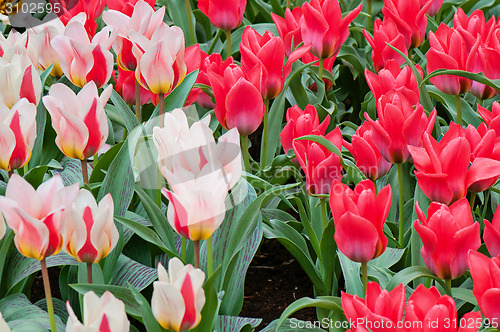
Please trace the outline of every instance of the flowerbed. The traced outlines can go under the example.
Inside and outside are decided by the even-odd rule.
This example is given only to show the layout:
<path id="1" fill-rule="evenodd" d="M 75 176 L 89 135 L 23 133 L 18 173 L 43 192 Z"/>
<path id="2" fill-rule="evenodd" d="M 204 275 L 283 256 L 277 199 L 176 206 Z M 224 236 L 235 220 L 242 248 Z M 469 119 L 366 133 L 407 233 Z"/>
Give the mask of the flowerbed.
<path id="1" fill-rule="evenodd" d="M 0 331 L 254 331 L 476 331 L 497 330 L 500 318 L 500 216 L 495 212 L 500 202 L 500 106 L 499 102 L 500 8 L 495 1 L 315 0 L 307 1 L 249 0 L 159 0 L 2 1 L 0 76 L 4 86 L 0 92 Z M 247 295 L 244 288 L 249 266 L 264 239 L 277 241 L 292 255 L 311 282 L 314 296 L 297 299 L 265 327 L 260 318 L 240 316 Z M 33 302 L 33 281 L 41 274 L 46 298 Z M 300 320 L 292 315 L 305 308 L 316 308 L 316 319 Z"/>

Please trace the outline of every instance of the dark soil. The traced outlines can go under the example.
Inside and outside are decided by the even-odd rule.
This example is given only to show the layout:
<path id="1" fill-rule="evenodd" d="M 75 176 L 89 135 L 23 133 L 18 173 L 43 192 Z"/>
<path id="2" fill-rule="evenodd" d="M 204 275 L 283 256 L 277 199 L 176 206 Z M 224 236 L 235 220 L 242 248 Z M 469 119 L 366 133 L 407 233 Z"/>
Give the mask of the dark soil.
<path id="1" fill-rule="evenodd" d="M 240 314 L 241 317 L 254 317 L 263 319 L 262 323 L 257 327 L 256 331 L 262 330 L 272 321 L 279 318 L 288 305 L 298 299 L 305 297 L 314 297 L 312 283 L 293 256 L 276 240 L 264 240 L 263 244 L 255 256 L 249 267 L 246 277 L 245 286 L 245 295 L 243 308 Z M 316 320 L 316 313 L 314 308 L 308 308 L 295 313 L 292 317 L 303 320 L 312 321 Z"/>
<path id="2" fill-rule="evenodd" d="M 34 303 L 42 299 L 45 299 L 45 295 L 42 274 L 40 270 L 36 275 L 33 281 L 31 288 L 31 302 Z M 52 297 L 61 299 L 61 294 L 59 288 L 59 279 L 60 267 L 56 266 L 48 268 L 48 272 L 49 276 Z"/>

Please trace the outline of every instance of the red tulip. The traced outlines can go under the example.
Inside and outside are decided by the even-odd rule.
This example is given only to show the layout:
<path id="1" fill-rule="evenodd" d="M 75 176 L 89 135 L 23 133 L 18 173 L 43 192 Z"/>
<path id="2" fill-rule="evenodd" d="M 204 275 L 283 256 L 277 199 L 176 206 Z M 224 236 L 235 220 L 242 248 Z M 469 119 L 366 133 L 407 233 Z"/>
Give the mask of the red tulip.
<path id="1" fill-rule="evenodd" d="M 364 180 L 357 184 L 354 190 L 350 188 L 336 179 L 332 184 L 329 201 L 332 212 L 335 225 L 335 240 L 340 251 L 351 260 L 357 262 L 365 263 L 379 256 L 385 251 L 388 241 L 383 231 L 384 225 L 391 206 L 392 194 L 391 186 L 387 185 L 377 194 L 373 181 L 369 180 Z"/>
<path id="2" fill-rule="evenodd" d="M 426 196 L 431 200 L 443 203 L 447 205 L 465 197 L 468 188 L 475 189 L 474 185 L 484 186 L 484 183 L 491 183 L 491 179 L 500 175 L 500 163 L 493 159 L 481 157 L 474 158 L 471 165 L 471 145 L 467 139 L 460 134 L 457 125 L 452 125 L 447 133 L 438 142 L 427 133 L 423 137 L 423 147 L 409 147 L 410 152 L 414 161 L 416 170 L 415 174 L 419 185 Z"/>
<path id="3" fill-rule="evenodd" d="M 444 1 L 445 0 L 420 0 L 420 6 L 423 7 L 428 3 L 426 2 L 431 2 L 431 4 L 428 8 L 426 12 L 427 15 L 431 16 L 435 16 L 439 11 Z"/>
<path id="4" fill-rule="evenodd" d="M 341 297 L 342 308 L 348 321 L 352 322 L 350 331 L 355 332 L 363 332 L 370 328 L 370 331 L 375 332 L 397 331 L 396 325 L 402 321 L 405 307 L 406 297 L 404 285 L 400 284 L 390 292 L 386 290 L 382 290 L 379 284 L 375 282 L 368 282 L 365 299 L 360 298 L 356 295 L 352 295 L 342 292 Z"/>
<path id="5" fill-rule="evenodd" d="M 224 30 L 231 30 L 237 28 L 242 22 L 247 2 L 247 0 L 198 0 L 198 7 L 202 13 L 208 17 L 212 25 Z"/>
<path id="6" fill-rule="evenodd" d="M 372 58 L 375 70 L 377 72 L 381 70 L 389 60 L 394 60 L 400 65 L 406 62 L 403 57 L 386 44 L 388 43 L 406 55 L 408 55 L 408 51 L 405 42 L 405 37 L 399 32 L 395 23 L 389 19 L 384 19 L 384 21 L 377 19 L 374 24 L 374 29 L 373 38 L 364 28 L 363 34 L 372 48 Z"/>
<path id="7" fill-rule="evenodd" d="M 237 128 L 241 136 L 247 136 L 255 131 L 261 123 L 265 112 L 265 106 L 260 92 L 258 88 L 258 81 L 252 81 L 256 84 L 251 83 L 245 72 L 238 65 L 229 65 L 224 71 L 222 76 L 215 72 L 209 69 L 208 74 L 216 101 L 215 114 L 222 126 L 227 129 Z"/>
<path id="8" fill-rule="evenodd" d="M 123 69 L 132 71 L 136 70 L 137 65 L 137 61 L 132 51 L 133 44 L 131 40 L 131 32 L 133 31 L 151 40 L 154 30 L 159 27 L 163 20 L 165 13 L 165 7 L 161 7 L 158 11 L 154 11 L 154 1 L 152 5 L 142 0 L 136 1 L 133 8 L 133 12 L 129 15 L 117 10 L 108 10 L 103 13 L 103 21 L 109 26 L 117 27 L 118 35 L 116 41 L 112 47 L 117 55 L 117 65 Z M 127 4 L 130 6 L 130 2 Z"/>
<path id="9" fill-rule="evenodd" d="M 311 0 L 311 2 L 304 2 L 302 7 L 303 13 L 302 38 L 305 45 L 312 44 L 311 53 L 319 58 L 325 59 L 337 54 L 341 47 L 348 37 L 349 33 L 349 25 L 361 11 L 363 5 L 360 5 L 343 17 L 338 0 Z"/>
<path id="10" fill-rule="evenodd" d="M 292 144 L 295 155 L 306 177 L 306 186 L 308 194 L 329 194 L 331 189 L 332 184 L 335 179 L 342 179 L 342 167 L 340 163 L 340 157 L 336 154 L 331 152 L 320 144 L 303 140 L 295 140 Z M 342 135 L 338 126 L 336 129 L 324 136 L 341 151 L 342 146 Z"/>
<path id="11" fill-rule="evenodd" d="M 231 65 L 234 65 L 234 61 L 232 57 L 227 58 L 224 62 L 222 59 L 222 56 L 218 53 L 213 53 L 204 58 L 204 51 L 202 54 L 202 59 L 196 83 L 204 84 L 210 86 L 211 86 L 209 76 L 208 74 L 210 71 L 216 73 L 222 77 L 226 68 Z M 197 100 L 198 104 L 203 107 L 209 109 L 215 108 L 215 105 L 212 101 L 209 95 L 203 92 L 197 96 Z"/>
<path id="12" fill-rule="evenodd" d="M 397 27 L 397 30 L 404 36 L 407 49 L 419 47 L 425 38 L 425 36 L 427 25 L 427 20 L 426 13 L 428 9 L 432 4 L 432 2 L 428 2 L 422 7 L 420 7 L 420 1 L 394 0 L 384 0 L 385 7 L 382 10 L 384 17 L 393 21 Z"/>
<path id="13" fill-rule="evenodd" d="M 366 121 L 360 126 L 359 126 L 352 138 L 352 145 L 344 141 L 344 146 L 350 151 L 354 158 L 357 166 L 366 177 L 374 181 L 385 175 L 390 169 L 392 165 L 383 158 L 378 148 L 375 144 L 372 137 L 373 133 L 372 125 Z"/>
<path id="14" fill-rule="evenodd" d="M 10 109 L 4 105 L 0 103 L 0 134 L 2 138 L 0 141 L 0 168 L 9 171 L 20 168 L 27 164 L 31 157 L 31 153 L 35 142 L 36 134 L 36 106 L 23 98 Z"/>
<path id="15" fill-rule="evenodd" d="M 415 105 L 419 103 L 420 99 L 417 81 L 410 67 L 406 65 L 402 70 L 396 60 L 391 60 L 385 63 L 385 68 L 379 71 L 378 75 L 365 69 L 365 74 L 366 80 L 373 94 L 376 102 L 383 95 L 387 94 L 392 90 L 398 91 L 402 95 L 409 101 L 411 105 Z M 419 65 L 417 65 L 417 69 L 421 70 Z"/>
<path id="16" fill-rule="evenodd" d="M 421 283 L 412 294 L 408 300 L 405 316 L 405 326 L 411 326 L 411 332 L 424 332 L 428 331 L 449 332 L 474 332 L 478 331 L 482 324 L 482 315 L 478 312 L 470 312 L 466 314 L 461 318 L 457 320 L 457 311 L 455 302 L 453 298 L 447 295 L 441 295 L 436 287 L 427 288 Z"/>
<path id="17" fill-rule="evenodd" d="M 462 8 L 459 7 L 456 12 L 453 18 L 453 22 L 454 28 L 458 30 L 464 39 L 467 49 L 471 49 L 476 42 L 478 38 L 484 43 L 488 37 L 495 26 L 495 18 L 493 17 L 487 22 L 486 22 L 483 10 L 476 10 L 469 16 L 466 15 Z"/>
<path id="18" fill-rule="evenodd" d="M 57 175 L 40 185 L 36 190 L 25 180 L 17 174 L 13 174 L 8 183 L 5 195 L 0 197 L 0 208 L 8 225 L 15 232 L 14 242 L 19 252 L 25 256 L 39 260 L 58 253 L 63 245 L 63 239 L 61 235 L 61 227 L 64 211 L 73 201 L 78 193 L 78 183 L 68 187 L 64 187 L 61 177 Z"/>
<path id="19" fill-rule="evenodd" d="M 396 92 L 383 96 L 378 100 L 377 111 L 379 119 L 374 121 L 365 113 L 366 120 L 372 125 L 372 139 L 382 155 L 386 160 L 392 163 L 402 163 L 408 160 L 410 156 L 408 149 L 409 146 L 422 146 L 422 135 L 425 133 L 431 133 L 433 128 L 436 112 L 434 109 L 427 119 L 423 107 L 417 103 L 415 110 L 406 98 L 396 91 Z"/>
<path id="20" fill-rule="evenodd" d="M 295 105 L 288 109 L 286 115 L 287 123 L 281 132 L 280 136 L 282 145 L 285 152 L 287 152 L 293 148 L 293 142 L 295 138 L 307 135 L 319 135 L 324 136 L 327 128 L 330 122 L 330 117 L 328 114 L 320 125 L 318 113 L 313 105 L 307 105 L 303 112 L 297 105 Z"/>
<path id="21" fill-rule="evenodd" d="M 280 37 L 283 41 L 285 49 L 285 53 L 288 58 L 292 52 L 302 41 L 302 35 L 301 28 L 303 24 L 303 13 L 301 7 L 296 7 L 292 10 L 286 7 L 285 13 L 285 17 L 283 18 L 273 13 L 271 13 L 272 18 L 277 28 Z"/>
<path id="22" fill-rule="evenodd" d="M 128 16 L 132 16 L 132 14 L 136 5 L 139 1 L 144 1 L 150 5 L 153 9 L 156 2 L 156 0 L 106 0 L 106 4 L 109 9 L 118 11 Z"/>
<path id="23" fill-rule="evenodd" d="M 76 16 L 80 13 L 85 13 L 88 19 L 85 23 L 85 30 L 88 35 L 88 38 L 92 39 L 96 32 L 97 26 L 97 20 L 102 13 L 105 7 L 107 0 L 81 0 L 77 1 L 57 0 L 49 0 L 53 7 L 54 8 L 59 8 L 59 13 L 57 13 L 61 21 L 66 25 L 72 18 Z"/>
<path id="24" fill-rule="evenodd" d="M 135 73 L 132 71 L 127 71 L 118 66 L 118 75 L 116 79 L 116 91 L 121 95 L 125 102 L 129 104 L 134 105 L 136 101 L 136 97 L 135 86 L 136 82 Z M 141 105 L 147 104 L 148 102 L 152 102 L 156 105 L 158 102 L 158 95 L 156 95 L 141 86 L 140 89 L 140 101 Z"/>
<path id="25" fill-rule="evenodd" d="M 241 55 L 241 66 L 245 72 L 250 72 L 258 65 L 262 70 L 261 86 L 260 90 L 264 99 L 273 99 L 282 91 L 285 81 L 292 69 L 292 64 L 309 51 L 310 47 L 301 47 L 291 53 L 289 59 L 285 62 L 285 49 L 282 39 L 275 37 L 268 31 L 262 36 L 248 25 L 244 31 L 242 37 L 242 41 L 239 46 Z"/>
<path id="26" fill-rule="evenodd" d="M 435 33 L 429 32 L 429 41 L 431 47 L 427 53 L 427 70 L 429 73 L 438 69 L 462 70 L 471 71 L 473 65 L 472 61 L 476 59 L 476 55 L 479 44 L 479 40 L 469 49 L 461 33 L 457 30 L 449 27 L 442 23 Z M 469 79 L 451 75 L 442 75 L 431 78 L 431 82 L 440 90 L 447 94 L 456 95 L 464 93 L 470 89 L 471 83 Z"/>
<path id="27" fill-rule="evenodd" d="M 488 127 L 490 129 L 494 129 L 497 136 L 497 139 L 500 138 L 500 105 L 499 103 L 495 101 L 492 106 L 492 111 L 488 111 L 487 109 L 483 107 L 478 105 L 477 109 L 482 118 Z"/>
<path id="28" fill-rule="evenodd" d="M 479 252 L 471 251 L 468 257 L 470 271 L 474 286 L 473 293 L 484 317 L 488 319 L 493 327 L 498 328 L 500 323 L 500 307 L 498 304 L 498 300 L 500 296 L 500 258 L 489 258 Z"/>
<path id="29" fill-rule="evenodd" d="M 492 257 L 496 257 L 500 256 L 500 204 L 496 210 L 491 223 L 488 220 L 484 219 L 484 227 L 485 225 L 483 236 L 484 242 L 489 252 Z"/>
<path id="30" fill-rule="evenodd" d="M 454 279 L 459 277 L 468 270 L 467 257 L 468 250 L 477 250 L 481 244 L 479 223 L 473 221 L 469 203 L 465 197 L 448 206 L 444 204 L 436 202 L 431 202 L 428 211 L 428 216 L 426 217 L 416 201 L 415 207 L 419 220 L 415 220 L 414 225 L 415 229 L 419 234 L 423 244 L 421 252 L 424 261 L 426 265 L 434 274 L 443 279 Z"/>

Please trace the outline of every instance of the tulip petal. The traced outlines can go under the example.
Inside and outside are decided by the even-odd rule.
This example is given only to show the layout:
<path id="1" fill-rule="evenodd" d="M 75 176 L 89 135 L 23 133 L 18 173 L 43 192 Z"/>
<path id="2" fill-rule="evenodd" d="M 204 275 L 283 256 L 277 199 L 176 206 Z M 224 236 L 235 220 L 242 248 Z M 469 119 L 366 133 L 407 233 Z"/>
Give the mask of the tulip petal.
<path id="1" fill-rule="evenodd" d="M 376 250 L 376 246 L 378 239 L 378 233 L 375 227 L 372 223 L 365 219 L 348 211 L 347 213 L 342 216 L 336 225 L 335 240 L 340 251 L 350 259 L 357 262 L 367 262 L 374 257 Z"/>

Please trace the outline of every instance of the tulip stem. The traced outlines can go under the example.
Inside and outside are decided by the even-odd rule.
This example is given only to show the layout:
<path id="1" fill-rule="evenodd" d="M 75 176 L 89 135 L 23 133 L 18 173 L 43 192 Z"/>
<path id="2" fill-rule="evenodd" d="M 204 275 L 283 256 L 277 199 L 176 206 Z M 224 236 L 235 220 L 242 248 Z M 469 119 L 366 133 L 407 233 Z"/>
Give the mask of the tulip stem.
<path id="1" fill-rule="evenodd" d="M 93 283 L 93 279 L 92 272 L 93 265 L 94 264 L 86 262 L 87 274 L 87 282 L 88 284 L 92 284 Z"/>
<path id="2" fill-rule="evenodd" d="M 366 297 L 367 286 L 368 280 L 367 268 L 367 264 L 366 262 L 362 262 L 361 265 L 362 274 L 362 278 L 364 293 L 365 299 Z"/>
<path id="3" fill-rule="evenodd" d="M 192 16 L 192 12 L 190 0 L 185 0 L 186 9 L 188 21 L 190 37 L 190 43 L 193 44 L 195 43 L 195 37 L 193 23 Z"/>
<path id="4" fill-rule="evenodd" d="M 452 280 L 450 279 L 445 279 L 444 281 L 446 285 L 447 289 L 447 290 L 451 296 L 452 284 Z"/>
<path id="5" fill-rule="evenodd" d="M 200 244 L 199 239 L 198 241 L 194 241 L 194 250 L 195 266 L 196 268 L 200 268 Z"/>
<path id="6" fill-rule="evenodd" d="M 368 20 L 367 24 L 368 30 L 372 31 L 372 26 L 371 28 L 372 20 L 372 0 L 367 0 L 367 8 L 368 16 L 367 20 Z"/>
<path id="7" fill-rule="evenodd" d="M 244 162 L 244 167 L 246 172 L 250 173 L 250 164 L 249 157 L 248 140 L 248 136 L 241 136 L 241 143 L 242 151 Z"/>
<path id="8" fill-rule="evenodd" d="M 209 278 L 212 275 L 213 271 L 213 252 L 212 237 L 211 237 L 206 240 L 206 245 L 207 251 L 206 249 L 207 257 L 207 272 Z"/>
<path id="9" fill-rule="evenodd" d="M 231 57 L 232 53 L 231 52 L 231 30 L 227 29 L 226 31 L 225 29 L 226 35 L 226 52 L 227 58 Z"/>
<path id="10" fill-rule="evenodd" d="M 457 118 L 457 122 L 461 127 L 462 125 L 462 116 L 461 103 L 461 99 L 460 95 L 456 95 L 455 98 L 456 104 Z"/>
<path id="11" fill-rule="evenodd" d="M 160 128 L 163 128 L 164 126 L 164 122 L 165 104 L 165 95 L 164 93 L 160 93 L 159 96 L 159 114 Z"/>
<path id="12" fill-rule="evenodd" d="M 181 258 L 185 263 L 187 256 L 187 251 L 186 249 L 187 245 L 187 241 L 185 237 L 181 237 Z"/>
<path id="13" fill-rule="evenodd" d="M 55 320 L 54 311 L 51 293 L 50 282 L 47 266 L 45 258 L 40 261 L 43 281 L 46 299 L 47 309 L 49 316 L 50 323 L 51 329 L 52 332 L 57 332 L 56 327 Z"/>
<path id="14" fill-rule="evenodd" d="M 320 80 L 324 79 L 323 78 L 324 63 L 325 59 L 321 58 L 320 57 L 319 64 L 319 68 L 318 75 Z"/>
<path id="15" fill-rule="evenodd" d="M 265 111 L 263 119 L 263 135 L 261 149 L 261 169 L 264 169 L 267 165 L 267 152 L 268 148 L 269 124 L 268 126 L 269 118 L 269 100 L 265 98 L 264 102 L 265 106 Z"/>
<path id="16" fill-rule="evenodd" d="M 404 246 L 404 200 L 403 179 L 403 166 L 402 162 L 397 164 L 398 173 L 399 205 L 399 236 L 398 241 L 399 239 L 399 246 L 401 250 Z"/>
<path id="17" fill-rule="evenodd" d="M 474 207 L 475 201 L 477 194 L 476 192 L 472 192 L 471 195 L 470 202 L 470 206 L 473 219 L 475 221 L 474 211 Z"/>
<path id="18" fill-rule="evenodd" d="M 208 55 L 212 54 L 214 49 L 224 30 L 220 29 L 219 28 L 216 34 L 211 43 L 207 53 L 208 53 Z"/>
<path id="19" fill-rule="evenodd" d="M 290 8 L 291 2 L 291 0 L 287 0 L 287 8 Z"/>
<path id="20" fill-rule="evenodd" d="M 136 95 L 135 101 L 135 105 L 136 117 L 140 124 L 141 122 L 141 96 L 140 91 L 141 87 L 139 83 L 136 78 L 135 83 L 135 97 Z"/>
<path id="21" fill-rule="evenodd" d="M 89 185 L 88 168 L 88 164 L 86 159 L 82 159 L 84 160 L 81 160 L 82 173 L 83 179 L 84 184 Z"/>
<path id="22" fill-rule="evenodd" d="M 328 221 L 326 205 L 326 198 L 321 198 L 320 201 L 321 210 L 322 220 L 323 231 L 325 230 L 328 225 Z"/>

